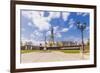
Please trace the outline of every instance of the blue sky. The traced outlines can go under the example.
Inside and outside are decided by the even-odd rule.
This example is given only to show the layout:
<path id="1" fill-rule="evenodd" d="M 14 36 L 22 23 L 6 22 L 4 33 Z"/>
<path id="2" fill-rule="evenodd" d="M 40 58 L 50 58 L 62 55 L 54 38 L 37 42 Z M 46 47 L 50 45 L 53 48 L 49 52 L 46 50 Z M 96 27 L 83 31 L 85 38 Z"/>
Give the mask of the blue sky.
<path id="1" fill-rule="evenodd" d="M 39 42 L 44 41 L 44 37 L 46 34 L 47 40 L 48 42 L 50 39 L 50 27 L 53 26 L 54 30 L 54 37 L 55 41 L 69 41 L 69 40 L 73 41 L 71 40 L 76 41 L 81 41 L 81 34 L 80 30 L 77 29 L 76 25 L 79 20 L 81 24 L 86 23 L 86 27 L 87 26 L 84 32 L 84 41 L 86 41 L 89 39 L 89 35 L 90 31 L 89 33 L 90 28 L 89 30 L 90 22 L 89 24 L 90 20 L 89 22 L 90 17 L 89 13 L 79 12 L 70 12 L 64 11 L 66 12 L 62 11 L 47 11 L 37 10 L 39 11 L 35 10 L 30 10 L 26 9 L 28 10 L 21 10 L 20 13 L 21 22 L 20 20 L 21 28 L 21 39 L 22 41 L 26 41 L 30 40 L 34 42 Z"/>

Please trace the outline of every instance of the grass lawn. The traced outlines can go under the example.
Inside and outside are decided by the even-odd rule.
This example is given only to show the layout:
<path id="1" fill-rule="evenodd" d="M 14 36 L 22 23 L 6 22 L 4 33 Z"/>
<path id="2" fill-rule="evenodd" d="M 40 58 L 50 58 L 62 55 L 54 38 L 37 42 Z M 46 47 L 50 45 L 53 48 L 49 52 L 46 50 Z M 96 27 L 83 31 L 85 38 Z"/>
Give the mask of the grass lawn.
<path id="1" fill-rule="evenodd" d="M 22 55 L 24 53 L 25 53 L 38 52 L 46 52 L 59 51 L 65 53 L 80 53 L 80 50 L 21 50 Z"/>
<path id="2" fill-rule="evenodd" d="M 80 50 L 58 50 L 65 53 L 80 53 Z"/>
<path id="3" fill-rule="evenodd" d="M 36 52 L 42 51 L 40 50 L 21 50 L 22 55 L 24 53 Z"/>

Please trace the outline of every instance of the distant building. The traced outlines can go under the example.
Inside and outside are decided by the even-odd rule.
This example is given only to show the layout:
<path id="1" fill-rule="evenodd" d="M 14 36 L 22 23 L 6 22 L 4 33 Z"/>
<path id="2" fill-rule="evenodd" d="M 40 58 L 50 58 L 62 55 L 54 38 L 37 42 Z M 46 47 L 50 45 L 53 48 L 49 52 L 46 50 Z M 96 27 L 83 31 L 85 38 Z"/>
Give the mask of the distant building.
<path id="1" fill-rule="evenodd" d="M 79 44 L 75 41 L 76 42 L 70 41 L 62 41 L 63 46 L 74 46 Z"/>
<path id="2" fill-rule="evenodd" d="M 44 42 L 37 42 L 39 43 L 35 42 L 34 43 L 30 41 L 26 42 L 21 42 L 21 49 L 24 50 L 34 50 L 32 49 L 36 50 L 34 49 L 38 50 L 36 49 L 41 49 L 42 51 L 43 47 L 49 48 L 50 50 L 50 48 L 53 49 L 53 48 L 60 49 L 60 47 L 74 46 L 78 46 L 79 44 L 75 41 L 60 41 L 56 42 L 46 41 L 46 45 Z"/>

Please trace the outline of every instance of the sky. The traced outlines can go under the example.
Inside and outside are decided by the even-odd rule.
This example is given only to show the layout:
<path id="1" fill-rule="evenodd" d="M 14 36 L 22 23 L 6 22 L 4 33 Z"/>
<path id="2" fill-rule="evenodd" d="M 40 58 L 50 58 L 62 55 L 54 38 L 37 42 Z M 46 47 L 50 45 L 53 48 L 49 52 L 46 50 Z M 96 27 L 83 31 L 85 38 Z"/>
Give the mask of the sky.
<path id="1" fill-rule="evenodd" d="M 86 24 L 86 29 L 84 31 L 84 41 L 86 42 L 89 38 L 90 28 L 89 30 L 90 24 L 90 17 L 89 13 L 79 12 L 75 12 L 59 11 L 49 11 L 35 10 L 31 10 L 27 9 L 25 10 L 21 9 L 20 12 L 20 18 L 21 34 L 21 41 L 31 41 L 35 43 L 40 42 L 44 42 L 45 36 L 46 36 L 48 42 L 50 39 L 50 30 L 51 26 L 53 26 L 54 32 L 54 40 L 57 41 L 79 41 L 77 42 L 81 41 L 81 33 L 79 29 L 77 27 L 77 22 L 81 22 L 80 23 L 82 26 L 85 22 Z"/>

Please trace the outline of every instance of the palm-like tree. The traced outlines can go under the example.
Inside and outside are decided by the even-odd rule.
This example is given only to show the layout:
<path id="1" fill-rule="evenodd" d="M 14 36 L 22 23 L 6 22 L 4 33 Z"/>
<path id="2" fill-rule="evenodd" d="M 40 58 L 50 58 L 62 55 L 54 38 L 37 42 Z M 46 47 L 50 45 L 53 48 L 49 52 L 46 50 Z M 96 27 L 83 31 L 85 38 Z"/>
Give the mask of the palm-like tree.
<path id="1" fill-rule="evenodd" d="M 80 22 L 77 22 L 77 27 L 81 32 L 82 45 L 82 51 L 84 54 L 84 33 L 83 35 L 85 28 L 86 30 L 86 23 L 81 24 Z"/>

